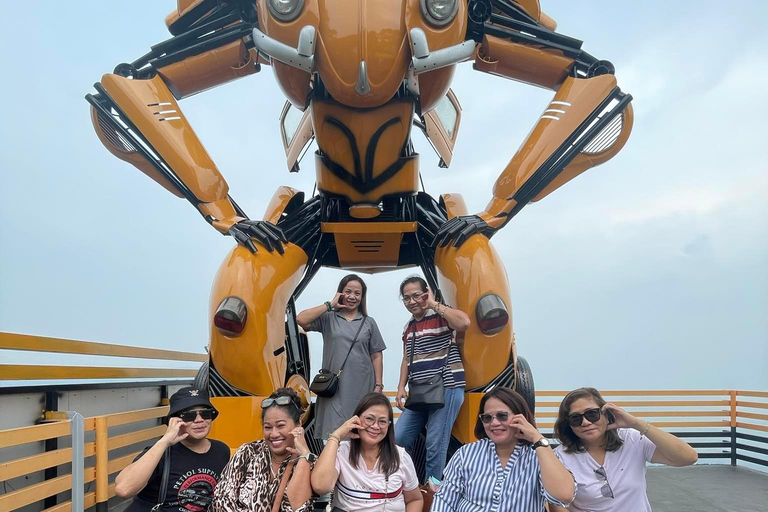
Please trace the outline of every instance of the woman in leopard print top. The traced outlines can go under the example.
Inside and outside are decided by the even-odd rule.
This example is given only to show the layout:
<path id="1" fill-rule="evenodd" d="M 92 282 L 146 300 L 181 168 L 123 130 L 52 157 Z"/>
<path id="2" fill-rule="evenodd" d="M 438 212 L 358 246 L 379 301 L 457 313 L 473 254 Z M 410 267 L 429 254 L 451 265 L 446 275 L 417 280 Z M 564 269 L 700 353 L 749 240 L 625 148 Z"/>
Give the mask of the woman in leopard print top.
<path id="1" fill-rule="evenodd" d="M 282 478 L 291 461 L 296 462 L 291 467 L 292 474 L 281 499 L 279 512 L 310 512 L 313 504 L 310 475 L 314 462 L 308 449 L 300 423 L 301 401 L 292 389 L 280 388 L 262 402 L 262 419 L 264 439 L 242 445 L 224 469 L 215 491 L 210 512 L 267 512 L 271 510 Z"/>

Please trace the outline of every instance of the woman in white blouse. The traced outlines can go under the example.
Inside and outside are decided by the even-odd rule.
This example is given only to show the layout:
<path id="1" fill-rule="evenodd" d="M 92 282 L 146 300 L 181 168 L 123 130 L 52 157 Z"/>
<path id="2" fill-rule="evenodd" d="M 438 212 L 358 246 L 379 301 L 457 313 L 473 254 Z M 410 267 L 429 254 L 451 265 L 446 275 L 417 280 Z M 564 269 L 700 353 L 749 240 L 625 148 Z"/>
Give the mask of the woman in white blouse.
<path id="1" fill-rule="evenodd" d="M 535 420 L 523 397 L 509 388 L 498 387 L 485 394 L 480 403 L 479 413 L 474 432 L 479 441 L 462 446 L 451 458 L 444 473 L 444 479 L 433 501 L 432 512 L 457 512 L 482 510 L 518 512 L 543 512 L 546 502 L 567 507 L 574 497 L 575 485 L 573 477 L 554 454 L 546 439 L 535 427 Z"/>
<path id="2" fill-rule="evenodd" d="M 683 466 L 695 463 L 698 457 L 696 451 L 682 440 L 651 425 L 648 421 L 635 417 L 613 404 L 607 403 L 595 388 L 579 388 L 567 394 L 560 406 L 555 427 L 555 434 L 562 444 L 555 450 L 566 466 L 574 475 L 578 484 L 577 495 L 569 510 L 597 512 L 620 511 L 650 512 L 651 508 L 646 493 L 646 461 L 674 466 Z M 563 511 L 559 507 L 554 507 L 552 511 Z"/>
<path id="3" fill-rule="evenodd" d="M 311 477 L 312 488 L 316 494 L 323 495 L 334 489 L 333 511 L 422 512 L 423 501 L 415 469 L 410 457 L 404 449 L 396 445 L 392 426 L 393 414 L 389 398 L 380 393 L 371 393 L 363 397 L 355 409 L 354 415 L 335 431 L 329 435 L 328 442 L 318 459 Z"/>

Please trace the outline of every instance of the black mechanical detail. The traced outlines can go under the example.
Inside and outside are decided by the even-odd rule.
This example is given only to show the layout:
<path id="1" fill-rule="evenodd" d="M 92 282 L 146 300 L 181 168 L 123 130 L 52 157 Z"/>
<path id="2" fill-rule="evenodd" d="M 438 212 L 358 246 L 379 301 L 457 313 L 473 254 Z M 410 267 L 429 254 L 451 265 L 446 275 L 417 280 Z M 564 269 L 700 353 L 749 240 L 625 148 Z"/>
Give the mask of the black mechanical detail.
<path id="1" fill-rule="evenodd" d="M 441 226 L 436 234 L 432 243 L 433 247 L 444 247 L 453 241 L 453 247 L 460 247 L 469 237 L 477 233 L 482 234 L 490 238 L 494 231 L 486 222 L 476 215 L 468 215 L 453 218 Z"/>
<path id="2" fill-rule="evenodd" d="M 114 74 L 127 78 L 136 78 L 138 74 L 136 68 L 133 64 L 127 63 L 122 63 L 117 65 L 114 69 Z"/>
<path id="3" fill-rule="evenodd" d="M 254 238 L 264 245 L 270 253 L 276 249 L 280 254 L 284 254 L 283 243 L 289 242 L 282 229 L 268 221 L 249 220 L 245 220 L 237 223 L 230 228 L 228 232 L 238 243 L 249 249 L 252 253 L 256 253 L 257 249 L 250 238 Z"/>
<path id="4" fill-rule="evenodd" d="M 588 69 L 587 73 L 587 77 L 590 78 L 607 74 L 615 75 L 615 67 L 610 61 L 604 60 L 599 60 L 591 65 Z"/>
<path id="5" fill-rule="evenodd" d="M 283 232 L 288 241 L 299 246 L 308 254 L 313 251 L 320 237 L 321 207 L 321 201 L 318 197 L 314 197 L 303 203 L 299 204 L 293 201 L 300 195 L 297 195 L 290 201 L 277 225 Z M 305 196 L 301 195 L 300 200 Z"/>
<path id="6" fill-rule="evenodd" d="M 532 413 L 535 413 L 535 390 L 532 372 L 530 366 L 525 358 L 521 356 L 517 356 L 517 369 L 514 381 L 514 390 L 520 394 L 524 398 Z"/>
<path id="7" fill-rule="evenodd" d="M 481 25 L 490 19 L 492 12 L 492 5 L 491 0 L 470 0 L 468 4 L 468 18 L 471 24 Z"/>

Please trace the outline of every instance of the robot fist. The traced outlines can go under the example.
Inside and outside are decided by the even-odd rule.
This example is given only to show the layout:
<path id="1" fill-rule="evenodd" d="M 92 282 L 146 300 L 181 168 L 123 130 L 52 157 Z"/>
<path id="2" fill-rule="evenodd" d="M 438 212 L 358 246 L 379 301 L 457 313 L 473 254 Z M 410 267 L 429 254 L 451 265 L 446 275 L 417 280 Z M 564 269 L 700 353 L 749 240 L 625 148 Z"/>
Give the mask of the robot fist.
<path id="1" fill-rule="evenodd" d="M 284 249 L 282 244 L 288 242 L 286 237 L 281 228 L 267 221 L 249 220 L 244 220 L 233 225 L 228 232 L 237 242 L 249 249 L 252 253 L 256 253 L 257 249 L 251 238 L 255 239 L 266 247 L 269 253 L 276 249 L 280 254 L 284 254 Z"/>

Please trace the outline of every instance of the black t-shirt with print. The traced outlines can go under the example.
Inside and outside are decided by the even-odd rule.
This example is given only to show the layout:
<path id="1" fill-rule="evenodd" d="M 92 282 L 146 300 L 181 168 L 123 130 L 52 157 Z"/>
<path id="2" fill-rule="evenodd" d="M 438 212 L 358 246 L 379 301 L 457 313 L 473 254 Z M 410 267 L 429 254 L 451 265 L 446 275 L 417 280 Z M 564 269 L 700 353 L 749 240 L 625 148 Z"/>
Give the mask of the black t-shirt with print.
<path id="1" fill-rule="evenodd" d="M 205 453 L 199 454 L 189 449 L 180 442 L 171 447 L 168 486 L 164 505 L 157 510 L 165 512 L 206 512 L 213 496 L 213 492 L 222 470 L 230 458 L 230 448 L 222 442 L 211 439 L 211 448 Z M 163 455 L 144 489 L 136 496 L 126 512 L 148 512 L 157 504 L 164 463 Z M 135 460 L 144 455 L 151 447 L 147 447 Z"/>

